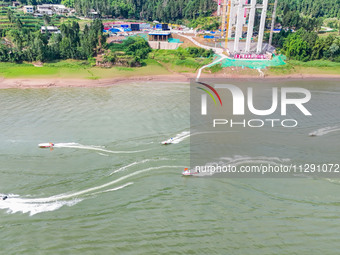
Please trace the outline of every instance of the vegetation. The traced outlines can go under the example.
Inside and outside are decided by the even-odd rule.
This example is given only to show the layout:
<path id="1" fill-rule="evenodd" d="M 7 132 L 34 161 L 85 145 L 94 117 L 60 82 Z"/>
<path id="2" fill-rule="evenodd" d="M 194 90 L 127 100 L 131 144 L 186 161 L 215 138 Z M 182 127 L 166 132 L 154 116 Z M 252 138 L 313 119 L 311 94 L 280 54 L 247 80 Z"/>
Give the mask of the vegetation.
<path id="1" fill-rule="evenodd" d="M 90 26 L 85 26 L 84 30 L 80 32 L 79 24 L 73 21 L 71 24 L 62 24 L 60 27 L 61 34 L 51 34 L 47 33 L 43 34 L 39 31 L 34 32 L 17 27 L 8 31 L 6 34 L 7 37 L 13 44 L 9 47 L 3 44 L 0 45 L 0 61 L 5 62 L 40 61 L 50 61 L 60 59 L 88 59 L 101 50 L 105 45 L 106 39 L 102 32 L 103 26 L 100 20 L 94 20 Z"/>
<path id="2" fill-rule="evenodd" d="M 295 33 L 282 31 L 278 34 L 273 37 L 273 45 L 281 48 L 281 52 L 291 59 L 301 61 L 320 60 L 320 59 L 333 61 L 340 62 L 340 38 L 330 35 L 326 37 L 319 37 L 316 32 L 309 32 L 301 28 Z"/>
<path id="3" fill-rule="evenodd" d="M 223 69 L 221 64 L 217 64 L 212 66 L 206 69 L 208 70 L 208 71 L 212 73 L 216 73 L 222 70 Z"/>
<path id="4" fill-rule="evenodd" d="M 86 0 L 63 0 L 62 2 L 68 6 L 75 7 L 77 13 L 87 16 L 91 9 L 98 11 L 100 15 L 113 15 L 114 17 L 125 18 L 131 18 L 142 19 L 151 21 L 156 20 L 166 22 L 175 21 L 181 19 L 192 19 L 199 15 L 210 16 L 212 12 L 216 7 L 216 3 L 212 0 L 170 0 L 166 1 L 160 0 Z"/>
<path id="5" fill-rule="evenodd" d="M 161 73 L 178 72 L 193 72 L 202 66 L 210 63 L 215 52 L 194 47 L 182 48 L 175 50 L 152 50 L 145 39 L 138 37 L 129 37 L 121 43 L 106 44 L 106 38 L 103 32 L 103 26 L 101 21 L 96 19 L 89 25 L 75 18 L 65 18 L 55 15 L 51 17 L 45 16 L 39 18 L 16 11 L 12 8 L 0 7 L 0 62 L 25 63 L 20 66 L 8 63 L 1 65 L 0 76 L 14 77 L 20 74 L 31 75 L 50 75 L 61 76 L 60 70 L 67 74 L 72 73 L 76 70 L 83 77 L 95 79 L 109 75 L 106 71 L 101 72 L 99 68 L 93 66 L 97 64 L 106 67 L 114 66 L 115 72 L 126 75 L 135 75 L 134 71 L 148 73 L 145 69 L 146 64 L 152 67 L 151 73 L 157 70 Z M 339 70 L 340 54 L 340 38 L 333 35 L 318 35 L 323 23 L 335 29 L 340 29 L 340 0 L 313 1 L 309 0 L 294 1 L 290 0 L 279 1 L 277 23 L 281 24 L 283 28 L 280 33 L 273 35 L 273 45 L 277 47 L 278 51 L 286 55 L 290 60 L 288 66 L 271 69 L 274 74 L 277 69 L 283 72 L 293 72 L 297 70 L 314 70 L 318 68 L 330 70 Z M 210 17 L 216 6 L 216 2 L 212 0 L 68 0 L 19 0 L 23 4 L 61 3 L 76 9 L 77 13 L 83 16 L 88 16 L 90 11 L 94 10 L 98 12 L 100 16 L 109 15 L 120 18 L 141 19 L 152 21 L 157 20 L 163 22 L 175 22 L 179 23 L 186 19 L 190 27 L 208 30 L 217 30 L 221 24 L 218 17 Z M 39 29 L 43 25 L 58 25 L 61 34 L 42 34 Z M 36 68 L 27 62 L 41 61 L 45 63 L 43 67 Z M 219 64 L 206 69 L 210 72 L 219 72 L 222 68 Z M 258 17 L 255 21 L 255 26 L 259 26 Z M 313 66 L 306 66 L 301 63 L 308 63 Z"/>
<path id="6" fill-rule="evenodd" d="M 133 67 L 134 66 L 141 66 L 144 60 L 148 58 L 148 54 L 152 51 L 149 45 L 146 40 L 141 37 L 136 36 L 134 37 L 129 37 L 120 44 L 116 43 L 109 44 L 108 47 L 109 51 L 106 52 L 103 63 L 107 63 L 109 62 L 113 64 Z"/>
<path id="7" fill-rule="evenodd" d="M 205 17 L 201 16 L 196 19 L 193 19 L 188 25 L 189 27 L 202 29 L 205 30 L 216 30 L 219 28 L 220 24 L 220 22 L 219 17 Z"/>
<path id="8" fill-rule="evenodd" d="M 279 10 L 278 14 L 287 14 L 287 9 L 302 16 L 310 16 L 315 18 L 324 17 L 336 17 L 340 20 L 340 2 L 337 0 L 302 0 L 298 1 L 294 0 L 286 0 L 282 1 L 278 1 L 278 10 Z"/>
<path id="9" fill-rule="evenodd" d="M 182 72 L 193 72 L 202 66 L 210 63 L 214 52 L 210 50 L 206 50 L 201 48 L 191 47 L 186 48 L 179 48 L 176 50 L 155 50 L 150 54 L 149 58 L 155 60 L 159 63 L 163 64 L 170 69 L 175 71 Z"/>
<path id="10" fill-rule="evenodd" d="M 282 53 L 286 55 L 289 59 L 303 61 L 303 62 L 315 60 L 328 60 L 338 62 L 340 62 L 340 38 L 337 37 L 331 34 L 324 36 L 319 36 L 318 33 L 321 29 L 321 25 L 325 23 L 335 28 L 339 26 L 340 10 L 340 2 L 332 0 L 321 1 L 312 1 L 303 0 L 299 2 L 288 0 L 286 0 L 280 3 L 277 21 L 281 24 L 283 29 L 278 34 L 274 34 L 272 44 Z M 322 17 L 339 17 L 337 18 L 329 18 L 325 19 Z M 292 31 L 297 30 L 296 33 Z"/>
<path id="11" fill-rule="evenodd" d="M 12 63 L 0 63 L 0 76 L 6 78 L 55 78 L 78 79 L 93 79 L 123 77 L 140 76 L 158 74 L 167 74 L 171 73 L 167 69 L 155 62 L 146 60 L 148 65 L 144 67 L 134 68 L 122 67 L 102 68 L 94 67 L 89 64 L 88 61 L 74 60 L 62 60 L 54 63 L 46 63 L 41 67 L 35 67 L 34 65 L 27 63 L 20 64 Z"/>
<path id="12" fill-rule="evenodd" d="M 264 72 L 268 75 L 289 75 L 293 74 L 320 75 L 339 75 L 340 71 L 340 63 L 338 63 L 326 60 L 316 60 L 312 61 L 304 62 L 293 60 L 289 60 L 286 65 L 271 67 L 266 71 Z"/>
<path id="13" fill-rule="evenodd" d="M 65 67 L 65 61 L 60 65 L 55 61 L 69 59 L 78 60 L 82 60 L 85 69 L 97 65 L 104 67 L 119 66 L 127 71 L 126 67 L 138 67 L 149 64 L 162 66 L 168 63 L 168 59 L 162 57 L 159 53 L 153 53 L 153 59 L 149 59 L 149 55 L 152 50 L 146 40 L 141 37 L 129 37 L 121 43 L 106 44 L 106 38 L 103 33 L 103 26 L 101 21 L 97 19 L 93 21 L 90 25 L 82 24 L 82 30 L 77 20 L 73 19 L 68 19 L 61 23 L 59 19 L 55 19 L 55 17 L 43 16 L 40 20 L 30 15 L 22 15 L 16 11 L 12 11 L 12 8 L 5 8 L 2 13 L 11 25 L 6 29 L 2 30 L 2 39 L 0 45 L 0 62 L 5 62 L 20 63 L 41 61 L 45 63 L 43 68 L 38 68 L 42 74 L 52 72 L 55 68 L 66 69 L 70 68 L 75 69 L 74 64 L 67 63 L 71 67 Z M 185 50 L 181 49 L 172 53 L 167 53 L 168 57 L 171 55 L 171 59 L 175 66 L 180 66 L 190 68 L 186 71 L 194 70 L 203 65 L 208 63 L 214 52 L 192 47 Z M 60 33 L 53 34 L 40 32 L 40 25 L 55 25 L 56 20 L 59 24 Z M 10 65 L 7 73 L 14 73 L 13 70 L 19 70 L 25 73 L 35 67 L 28 64 L 24 64 L 19 68 L 14 68 Z M 20 21 L 29 19 L 35 21 L 40 21 L 35 26 L 26 27 L 24 22 Z M 26 73 L 34 75 L 37 70 Z M 97 76 L 89 76 L 93 78 Z"/>
<path id="14" fill-rule="evenodd" d="M 338 18 L 326 18 L 325 20 L 324 18 L 323 24 L 328 27 L 336 29 L 338 29 L 339 31 L 340 27 L 340 19 Z"/>

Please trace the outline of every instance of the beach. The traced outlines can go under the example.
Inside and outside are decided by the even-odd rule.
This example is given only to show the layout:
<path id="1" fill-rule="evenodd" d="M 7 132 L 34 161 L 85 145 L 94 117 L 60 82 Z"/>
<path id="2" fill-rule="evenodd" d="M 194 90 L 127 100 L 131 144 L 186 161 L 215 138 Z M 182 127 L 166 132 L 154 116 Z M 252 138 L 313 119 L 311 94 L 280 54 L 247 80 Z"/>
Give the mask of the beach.
<path id="1" fill-rule="evenodd" d="M 158 75 L 135 76 L 108 78 L 94 80 L 88 79 L 81 79 L 77 78 L 73 79 L 67 78 L 0 78 L 0 89 L 19 88 L 25 89 L 26 88 L 39 88 L 62 87 L 107 87 L 118 84 L 133 82 L 170 82 L 174 83 L 179 82 L 184 83 L 196 78 L 196 74 L 192 73 L 186 73 L 184 74 Z M 336 80 L 340 80 L 340 75 L 328 74 L 297 74 L 275 75 L 265 75 L 263 78 L 259 75 L 250 75 L 226 73 L 211 74 L 203 73 L 200 78 L 201 79 L 217 78 L 238 79 L 251 79 L 262 80 L 260 79 L 269 80 L 304 80 L 309 79 Z"/>

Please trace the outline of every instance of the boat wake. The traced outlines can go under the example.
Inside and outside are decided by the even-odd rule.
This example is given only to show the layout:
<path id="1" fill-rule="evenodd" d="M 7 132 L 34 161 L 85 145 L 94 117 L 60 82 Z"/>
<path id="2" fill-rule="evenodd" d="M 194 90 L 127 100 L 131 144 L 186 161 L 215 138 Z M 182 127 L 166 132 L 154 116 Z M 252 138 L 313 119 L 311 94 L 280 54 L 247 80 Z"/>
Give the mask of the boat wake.
<path id="1" fill-rule="evenodd" d="M 334 127 L 329 127 L 321 128 L 317 130 L 310 133 L 309 132 L 309 136 L 322 136 L 332 132 L 339 131 L 340 131 L 340 126 L 332 126 Z"/>
<path id="2" fill-rule="evenodd" d="M 81 199 L 75 199 L 67 201 L 42 202 L 34 202 L 34 199 L 24 198 L 19 197 L 21 196 L 11 194 L 7 196 L 11 199 L 1 200 L 0 203 L 0 209 L 7 209 L 7 212 L 13 214 L 19 212 L 25 213 L 29 213 L 30 216 L 43 212 L 47 212 L 56 210 L 64 206 L 73 206 L 83 200 Z"/>
<path id="3" fill-rule="evenodd" d="M 205 134 L 210 134 L 227 133 L 233 133 L 237 131 L 225 131 L 219 132 L 221 131 L 213 132 L 197 132 L 193 133 L 189 131 L 184 131 L 178 134 L 174 137 L 168 139 L 168 140 L 161 142 L 163 144 L 177 144 L 183 141 L 189 137 L 192 136 L 200 135 Z"/>
<path id="4" fill-rule="evenodd" d="M 55 143 L 53 147 L 54 148 L 73 148 L 77 149 L 90 150 L 95 151 L 108 153 L 115 154 L 121 154 L 136 153 L 145 151 L 146 150 L 128 151 L 116 151 L 104 149 L 106 148 L 102 146 L 84 145 L 77 143 Z"/>
<path id="5" fill-rule="evenodd" d="M 119 172 L 123 171 L 133 166 L 141 164 L 148 162 L 151 162 L 165 160 L 169 160 L 166 158 L 162 158 L 158 159 L 146 159 L 138 162 L 134 162 L 125 166 L 122 167 L 110 173 L 110 175 L 112 175 Z"/>
<path id="6" fill-rule="evenodd" d="M 262 156 L 255 157 L 247 156 L 236 155 L 232 157 L 223 157 L 217 162 L 211 162 L 207 163 L 202 167 L 198 169 L 191 169 L 186 170 L 181 174 L 186 175 L 203 176 L 211 176 L 215 174 L 224 173 L 217 169 L 223 169 L 226 165 L 226 167 L 231 166 L 231 167 L 235 166 L 248 165 L 252 166 L 257 165 L 261 165 L 266 164 L 275 166 L 288 163 L 291 160 L 287 158 L 270 157 Z"/>
<path id="7" fill-rule="evenodd" d="M 224 157 L 220 159 L 226 164 L 234 165 L 236 166 L 246 164 L 257 164 L 266 163 L 276 165 L 286 163 L 290 161 L 290 159 L 286 158 L 280 159 L 282 158 L 276 157 L 272 157 L 260 156 L 256 157 L 246 156 L 236 155 L 233 157 Z"/>
<path id="8" fill-rule="evenodd" d="M 190 132 L 188 131 L 184 131 L 178 134 L 174 137 L 162 142 L 162 144 L 177 144 L 181 142 L 187 138 L 190 137 Z"/>
<path id="9" fill-rule="evenodd" d="M 18 212 L 27 213 L 31 216 L 39 213 L 46 212 L 54 211 L 64 206 L 73 206 L 89 197 L 108 192 L 117 191 L 126 187 L 134 184 L 133 182 L 129 182 L 117 187 L 107 189 L 107 188 L 134 176 L 147 172 L 151 171 L 158 170 L 165 168 L 182 168 L 185 166 L 168 166 L 165 165 L 161 166 L 151 167 L 136 171 L 111 181 L 98 186 L 93 187 L 79 191 L 71 193 L 65 193 L 43 198 L 39 198 L 23 197 L 18 195 L 10 194 L 5 196 L 9 197 L 5 200 L 0 200 L 0 209 L 7 210 L 7 213 L 16 213 Z"/>

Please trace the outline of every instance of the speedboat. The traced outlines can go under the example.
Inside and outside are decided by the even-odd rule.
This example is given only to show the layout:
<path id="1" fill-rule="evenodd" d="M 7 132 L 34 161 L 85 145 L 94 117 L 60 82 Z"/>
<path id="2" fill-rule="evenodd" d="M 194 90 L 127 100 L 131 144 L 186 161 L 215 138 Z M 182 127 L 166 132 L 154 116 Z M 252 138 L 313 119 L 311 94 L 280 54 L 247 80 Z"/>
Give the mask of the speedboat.
<path id="1" fill-rule="evenodd" d="M 37 145 L 40 147 L 38 148 L 53 148 L 54 146 L 54 144 L 52 143 L 41 143 Z"/>
<path id="2" fill-rule="evenodd" d="M 198 174 L 198 172 L 192 172 L 187 168 L 186 167 L 182 173 L 183 176 L 193 176 Z"/>
<path id="3" fill-rule="evenodd" d="M 171 138 L 167 140 L 162 142 L 161 144 L 163 145 L 167 145 L 172 144 L 174 139 L 172 138 Z"/>

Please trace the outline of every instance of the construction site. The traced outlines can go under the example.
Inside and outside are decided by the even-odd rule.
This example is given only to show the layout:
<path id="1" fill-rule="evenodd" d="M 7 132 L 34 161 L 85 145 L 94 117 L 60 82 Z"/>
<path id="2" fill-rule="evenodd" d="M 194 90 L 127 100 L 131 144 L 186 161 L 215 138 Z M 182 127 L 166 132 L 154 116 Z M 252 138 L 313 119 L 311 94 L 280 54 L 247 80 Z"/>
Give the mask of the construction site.
<path id="1" fill-rule="evenodd" d="M 276 14 L 277 0 L 273 3 L 269 3 L 268 0 L 218 0 L 217 16 L 220 16 L 221 24 L 220 36 L 216 38 L 221 42 L 220 47 L 224 48 L 229 56 L 238 59 L 268 59 L 275 49 L 271 44 Z M 269 32 L 269 42 L 264 44 L 264 36 L 265 32 Z M 268 25 L 270 22 L 270 30 L 268 30 Z M 267 15 L 268 11 L 270 11 L 271 15 Z"/>

